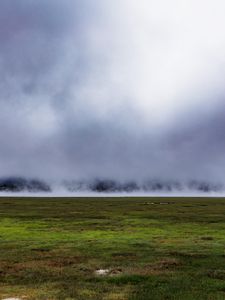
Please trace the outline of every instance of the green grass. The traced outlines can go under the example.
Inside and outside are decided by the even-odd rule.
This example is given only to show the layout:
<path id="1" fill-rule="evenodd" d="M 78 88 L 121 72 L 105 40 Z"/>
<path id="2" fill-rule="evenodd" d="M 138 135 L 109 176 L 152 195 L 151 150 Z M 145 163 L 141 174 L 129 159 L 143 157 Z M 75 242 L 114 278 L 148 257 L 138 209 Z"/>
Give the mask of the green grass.
<path id="1" fill-rule="evenodd" d="M 47 198 L 0 198 L 0 300 L 9 297 L 20 297 L 24 299 L 47 300 L 115 300 L 200 299 L 225 299 L 225 199 L 195 198 L 171 198 L 167 199 L 151 198 L 59 198 L 55 199 Z M 104 276 L 96 276 L 95 271 L 99 269 L 109 269 L 109 273 Z"/>

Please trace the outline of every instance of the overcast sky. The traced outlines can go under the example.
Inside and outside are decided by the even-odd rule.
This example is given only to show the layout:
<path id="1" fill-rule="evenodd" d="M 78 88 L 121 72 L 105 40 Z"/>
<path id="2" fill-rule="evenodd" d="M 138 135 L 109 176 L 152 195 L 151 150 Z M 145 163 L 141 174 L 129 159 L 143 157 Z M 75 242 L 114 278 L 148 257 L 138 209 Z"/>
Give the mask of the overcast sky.
<path id="1" fill-rule="evenodd" d="M 128 179 L 154 178 L 173 179 L 204 179 L 225 182 L 225 16 L 225 0 L 117 0 L 0 0 L 0 176 L 32 176 L 51 179 L 102 177 Z"/>

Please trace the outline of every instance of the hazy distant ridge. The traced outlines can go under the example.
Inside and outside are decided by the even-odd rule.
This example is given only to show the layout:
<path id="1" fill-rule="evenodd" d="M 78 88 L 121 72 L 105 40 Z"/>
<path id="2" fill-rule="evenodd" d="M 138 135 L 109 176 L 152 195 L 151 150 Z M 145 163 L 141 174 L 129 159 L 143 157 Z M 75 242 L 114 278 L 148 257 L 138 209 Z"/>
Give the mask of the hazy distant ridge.
<path id="1" fill-rule="evenodd" d="M 99 179 L 78 181 L 72 180 L 68 181 L 63 181 L 59 183 L 53 183 L 51 184 L 42 180 L 36 179 L 27 179 L 20 177 L 11 177 L 7 178 L 0 178 L 0 192 L 29 192 L 33 193 L 44 192 L 51 192 L 60 188 L 62 190 L 67 191 L 72 193 L 81 192 L 112 193 L 124 192 L 128 193 L 137 192 L 157 192 L 166 193 L 188 191 L 208 193 L 209 192 L 222 192 L 224 189 L 224 185 L 219 183 L 213 183 L 205 181 L 196 180 L 192 180 L 184 182 L 180 182 L 176 180 L 159 180 L 154 179 L 141 182 L 131 181 L 127 181 L 121 182 L 116 180 L 106 179 Z"/>

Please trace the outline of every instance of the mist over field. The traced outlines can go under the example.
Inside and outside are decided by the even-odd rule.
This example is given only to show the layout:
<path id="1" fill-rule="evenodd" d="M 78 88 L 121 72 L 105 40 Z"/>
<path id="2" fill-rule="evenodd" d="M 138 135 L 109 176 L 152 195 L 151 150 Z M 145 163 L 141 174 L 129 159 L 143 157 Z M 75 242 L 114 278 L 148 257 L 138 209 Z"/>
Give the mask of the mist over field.
<path id="1" fill-rule="evenodd" d="M 225 140 L 225 37 L 224 0 L 209 1 L 151 0 L 118 0 L 112 1 L 94 0 L 0 0 L 0 174 L 2 190 L 7 190 L 4 181 L 14 180 L 26 190 L 51 189 L 55 185 L 62 185 L 68 189 L 76 190 L 77 185 L 93 190 L 146 190 L 154 190 L 156 185 L 159 192 L 189 188 L 206 192 L 220 190 L 225 182 L 225 158 L 224 154 Z M 103 183 L 103 187 L 95 188 L 99 181 Z"/>

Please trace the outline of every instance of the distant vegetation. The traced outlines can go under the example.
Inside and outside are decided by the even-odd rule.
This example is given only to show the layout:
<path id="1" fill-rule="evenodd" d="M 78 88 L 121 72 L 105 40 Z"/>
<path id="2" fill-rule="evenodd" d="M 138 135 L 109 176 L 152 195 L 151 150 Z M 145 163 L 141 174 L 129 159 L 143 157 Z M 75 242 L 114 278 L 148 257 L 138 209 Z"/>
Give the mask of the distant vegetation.
<path id="1" fill-rule="evenodd" d="M 98 179 L 91 181 L 84 181 L 80 182 L 74 181 L 69 181 L 63 182 L 65 189 L 71 192 L 82 191 L 91 191 L 99 193 L 107 193 L 126 192 L 130 193 L 135 192 L 159 192 L 163 193 L 176 192 L 186 191 L 201 192 L 221 192 L 225 189 L 222 184 L 217 184 L 205 181 L 192 180 L 187 182 L 182 182 L 171 180 L 164 181 L 162 180 L 147 180 L 141 183 L 133 181 L 128 181 L 122 182 L 114 180 L 102 179 Z"/>
<path id="2" fill-rule="evenodd" d="M 200 181 L 194 180 L 186 182 L 182 182 L 171 180 L 147 180 L 140 183 L 133 181 L 125 181 L 121 182 L 116 180 L 102 179 L 94 179 L 96 180 L 72 181 L 64 181 L 59 184 L 64 190 L 72 193 L 79 192 L 83 192 L 87 191 L 99 193 L 118 193 L 147 192 L 145 193 L 153 192 L 157 192 L 164 193 L 188 191 L 199 192 L 221 192 L 225 189 L 222 184 L 217 184 L 205 181 Z M 12 177 L 8 178 L 4 178 L 0 179 L 0 191 L 9 192 L 49 192 L 54 191 L 54 185 L 53 187 L 48 183 L 42 180 L 34 179 L 26 179 L 19 177 Z"/>
<path id="3" fill-rule="evenodd" d="M 27 191 L 30 192 L 50 192 L 51 190 L 50 186 L 46 183 L 43 181 L 35 179 L 30 179 L 30 180 L 22 178 L 15 178 L 11 177 L 13 178 L 4 178 L 0 179 L 0 191 L 17 192 Z"/>

